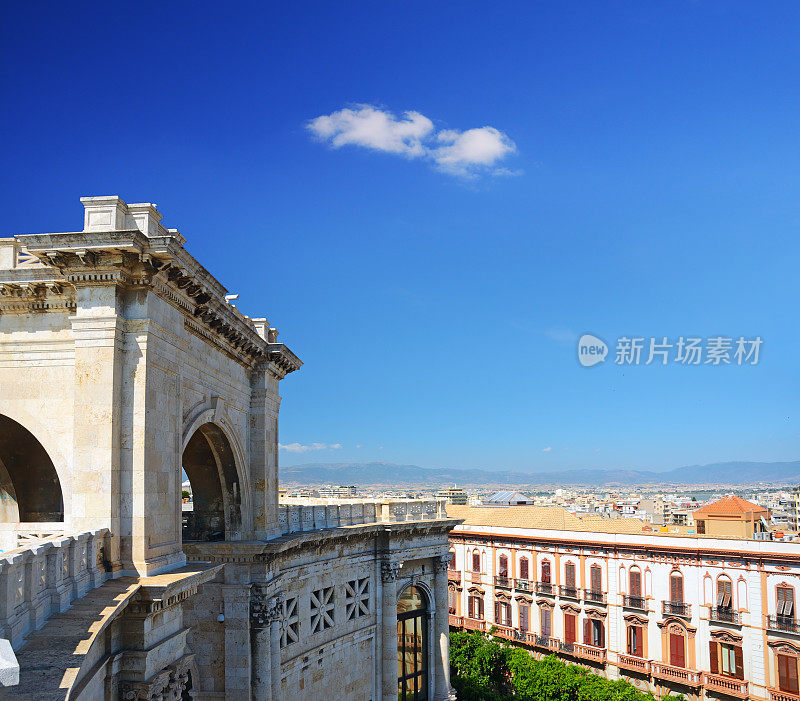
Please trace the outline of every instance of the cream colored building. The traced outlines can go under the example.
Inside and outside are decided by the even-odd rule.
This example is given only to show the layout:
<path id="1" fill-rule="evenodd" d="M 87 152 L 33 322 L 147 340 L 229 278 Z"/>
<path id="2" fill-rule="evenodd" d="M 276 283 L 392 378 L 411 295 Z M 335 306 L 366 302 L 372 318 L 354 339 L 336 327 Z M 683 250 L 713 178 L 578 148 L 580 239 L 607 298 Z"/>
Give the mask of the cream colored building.
<path id="1" fill-rule="evenodd" d="M 278 504 L 278 440 L 279 382 L 302 365 L 265 319 L 249 319 L 226 299 L 227 290 L 184 248 L 185 239 L 176 229 L 166 229 L 154 204 L 127 204 L 117 197 L 82 198 L 85 214 L 81 231 L 0 238 L 0 578 L 0 626 L 18 654 L 21 682 L 6 692 L 19 699 L 126 699 L 394 699 L 413 684 L 420 699 L 450 699 L 447 657 L 447 534 L 454 524 L 435 500 L 332 501 L 310 505 Z M 191 482 L 192 510 L 181 509 L 182 468 Z"/>
<path id="2" fill-rule="evenodd" d="M 460 629 L 490 630 L 539 656 L 553 653 L 611 679 L 625 678 L 639 688 L 659 694 L 682 693 L 689 699 L 768 699 L 772 701 L 799 701 L 800 628 L 796 608 L 800 579 L 800 547 L 794 543 L 658 532 L 636 519 L 581 518 L 556 507 L 479 508 L 447 506 L 448 515 L 464 521 L 451 532 L 450 596 L 451 626 Z"/>

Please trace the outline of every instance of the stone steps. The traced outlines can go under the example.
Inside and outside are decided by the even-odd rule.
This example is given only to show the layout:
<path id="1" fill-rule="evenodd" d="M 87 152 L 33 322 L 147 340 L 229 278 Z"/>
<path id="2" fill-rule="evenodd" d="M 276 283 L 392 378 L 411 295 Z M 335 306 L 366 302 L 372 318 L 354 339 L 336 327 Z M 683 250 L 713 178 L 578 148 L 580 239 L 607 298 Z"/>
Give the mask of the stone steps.
<path id="1" fill-rule="evenodd" d="M 0 692 L 0 698 L 11 698 L 26 701 L 64 701 L 94 638 L 105 622 L 138 586 L 138 578 L 124 577 L 116 580 L 111 580 L 92 590 L 65 612 L 53 615 L 40 630 L 31 633 L 17 652 L 17 657 L 20 668 L 20 684 Z"/>

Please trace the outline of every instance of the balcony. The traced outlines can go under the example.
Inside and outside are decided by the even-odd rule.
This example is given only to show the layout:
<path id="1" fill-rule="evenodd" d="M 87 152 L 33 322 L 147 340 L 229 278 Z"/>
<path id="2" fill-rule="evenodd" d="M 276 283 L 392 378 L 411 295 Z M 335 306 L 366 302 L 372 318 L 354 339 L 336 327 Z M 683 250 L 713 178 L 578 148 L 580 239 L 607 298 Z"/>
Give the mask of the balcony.
<path id="1" fill-rule="evenodd" d="M 473 630 L 486 631 L 486 622 L 483 620 L 478 620 L 465 617 L 463 620 L 463 627 L 467 630 Z"/>
<path id="2" fill-rule="evenodd" d="M 741 617 L 740 613 L 729 608 L 713 607 L 709 607 L 709 619 L 711 622 L 722 623 L 728 623 L 737 625 L 741 625 Z"/>
<path id="3" fill-rule="evenodd" d="M 500 575 L 496 575 L 494 578 L 494 583 L 495 587 L 504 588 L 510 589 L 512 580 L 508 576 Z"/>
<path id="4" fill-rule="evenodd" d="M 527 633 L 523 631 L 506 626 L 498 625 L 494 625 L 494 635 L 512 641 L 516 641 L 527 642 Z"/>
<path id="5" fill-rule="evenodd" d="M 459 628 L 463 627 L 463 617 L 455 615 L 451 613 L 449 616 L 449 625 L 452 627 Z"/>
<path id="6" fill-rule="evenodd" d="M 578 600 L 580 599 L 579 593 L 579 589 L 573 586 L 566 586 L 562 585 L 560 588 L 560 593 L 562 597 Z"/>
<path id="7" fill-rule="evenodd" d="M 606 594 L 601 591 L 597 591 L 589 589 L 584 589 L 584 601 L 587 603 L 602 604 L 606 604 Z"/>
<path id="8" fill-rule="evenodd" d="M 573 646 L 573 654 L 577 657 L 591 661 L 600 664 L 606 664 L 606 650 L 607 649 L 588 645 L 575 643 Z"/>
<path id="9" fill-rule="evenodd" d="M 775 689 L 769 689 L 770 697 L 770 701 L 800 701 L 800 695 Z"/>
<path id="10" fill-rule="evenodd" d="M 768 628 L 773 631 L 787 632 L 796 634 L 800 634 L 800 623 L 797 619 L 781 616 L 768 616 Z"/>
<path id="11" fill-rule="evenodd" d="M 533 589 L 533 583 L 526 579 L 516 579 L 514 586 L 517 591 L 526 592 L 531 592 Z"/>
<path id="12" fill-rule="evenodd" d="M 670 665 L 660 662 L 653 661 L 651 664 L 651 672 L 652 676 L 666 681 L 693 687 L 697 687 L 701 686 L 702 680 L 702 673 L 698 671 Z"/>
<path id="13" fill-rule="evenodd" d="M 745 699 L 749 699 L 749 682 L 722 675 L 703 672 L 703 684 L 706 690 L 717 692 L 736 698 Z"/>
<path id="14" fill-rule="evenodd" d="M 553 652 L 558 652 L 562 651 L 562 647 L 564 644 L 556 638 L 534 634 L 528 634 L 528 641 L 533 643 L 535 646 L 547 649 Z"/>
<path id="15" fill-rule="evenodd" d="M 474 571 L 469 573 L 469 577 L 471 582 L 476 583 L 481 583 L 482 581 L 482 574 L 483 573 Z"/>
<path id="16" fill-rule="evenodd" d="M 448 581 L 452 581 L 461 582 L 461 571 L 457 570 L 448 569 L 448 576 L 447 574 Z"/>
<path id="17" fill-rule="evenodd" d="M 645 674 L 650 674 L 651 660 L 625 654 L 618 653 L 617 658 L 617 666 L 620 668 L 629 670 Z"/>
<path id="18" fill-rule="evenodd" d="M 672 615 L 675 616 L 689 618 L 691 617 L 691 605 L 683 602 L 675 601 L 662 601 L 662 612 L 664 616 Z"/>
<path id="19" fill-rule="evenodd" d="M 553 596 L 556 594 L 557 590 L 556 586 L 549 582 L 542 582 L 540 581 L 535 583 L 535 590 L 537 594 Z"/>
<path id="20" fill-rule="evenodd" d="M 628 595 L 622 594 L 623 602 L 623 607 L 644 611 L 648 611 L 646 598 L 638 595 Z"/>

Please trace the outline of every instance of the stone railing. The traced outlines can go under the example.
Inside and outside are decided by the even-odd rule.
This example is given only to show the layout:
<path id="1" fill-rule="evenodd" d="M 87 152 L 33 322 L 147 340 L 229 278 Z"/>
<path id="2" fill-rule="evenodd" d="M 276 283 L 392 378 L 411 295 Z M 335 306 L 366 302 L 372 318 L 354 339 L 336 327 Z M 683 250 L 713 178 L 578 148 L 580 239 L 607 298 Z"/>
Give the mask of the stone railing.
<path id="1" fill-rule="evenodd" d="M 279 519 L 282 533 L 287 534 L 363 524 L 384 523 L 431 520 L 447 518 L 444 500 L 390 500 L 288 499 L 279 503 Z"/>
<path id="2" fill-rule="evenodd" d="M 578 657 L 598 663 L 604 664 L 606 661 L 606 649 L 599 647 L 583 644 L 575 643 L 573 646 L 574 654 Z"/>
<path id="3" fill-rule="evenodd" d="M 467 630 L 475 630 L 486 631 L 486 621 L 464 617 L 463 620 L 463 627 Z"/>
<path id="4" fill-rule="evenodd" d="M 619 653 L 617 655 L 617 666 L 622 668 L 639 672 L 645 674 L 649 674 L 650 670 L 651 660 L 625 654 Z"/>
<path id="5" fill-rule="evenodd" d="M 749 699 L 749 685 L 747 681 L 740 680 L 722 675 L 703 672 L 703 684 L 705 689 L 742 699 Z"/>
<path id="6" fill-rule="evenodd" d="M 702 673 L 698 671 L 683 668 L 670 665 L 660 662 L 653 661 L 651 664 L 651 670 L 652 676 L 662 679 L 690 686 L 700 686 L 702 682 Z"/>
<path id="7" fill-rule="evenodd" d="M 72 536 L 58 536 L 38 541 L 26 546 L 0 553 L 0 637 L 9 639 L 16 649 L 28 633 L 41 627 L 50 615 L 66 610 L 74 599 L 80 598 L 89 590 L 100 585 L 107 577 L 103 561 L 103 552 L 109 532 L 105 529 Z"/>
<path id="8" fill-rule="evenodd" d="M 777 689 L 769 689 L 770 697 L 770 701 L 800 701 L 800 695 L 788 692 L 781 691 Z"/>

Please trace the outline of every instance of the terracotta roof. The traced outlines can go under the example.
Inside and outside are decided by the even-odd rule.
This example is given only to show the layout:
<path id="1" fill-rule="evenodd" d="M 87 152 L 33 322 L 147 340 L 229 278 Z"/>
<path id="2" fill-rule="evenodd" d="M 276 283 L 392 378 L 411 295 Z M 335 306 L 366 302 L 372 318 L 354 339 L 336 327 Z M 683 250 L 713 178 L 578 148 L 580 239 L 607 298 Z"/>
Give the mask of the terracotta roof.
<path id="1" fill-rule="evenodd" d="M 767 509 L 763 507 L 736 496 L 730 495 L 702 507 L 693 512 L 695 520 L 699 516 L 739 516 L 748 513 L 768 513 Z"/>

